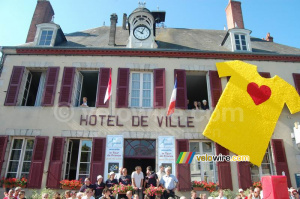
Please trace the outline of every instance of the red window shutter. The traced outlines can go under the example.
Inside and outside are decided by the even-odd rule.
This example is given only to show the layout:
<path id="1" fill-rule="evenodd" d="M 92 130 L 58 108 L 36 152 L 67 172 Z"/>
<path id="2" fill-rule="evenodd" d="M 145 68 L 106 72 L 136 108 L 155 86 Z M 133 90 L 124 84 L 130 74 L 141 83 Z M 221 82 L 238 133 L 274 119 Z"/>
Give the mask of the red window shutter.
<path id="1" fill-rule="evenodd" d="M 295 87 L 299 95 L 300 95 L 300 73 L 296 74 L 298 73 L 293 73 L 294 83 L 295 81 Z"/>
<path id="2" fill-rule="evenodd" d="M 219 78 L 218 73 L 217 71 L 209 71 L 210 85 L 211 93 L 212 103 L 212 107 L 216 107 L 217 104 L 220 97 L 221 97 L 222 91 L 221 79 Z"/>
<path id="3" fill-rule="evenodd" d="M 63 79 L 62 80 L 60 94 L 59 102 L 59 106 L 70 106 L 71 104 L 72 93 L 74 80 L 75 72 L 75 67 L 64 67 Z"/>
<path id="4" fill-rule="evenodd" d="M 225 162 L 226 161 L 222 162 L 217 162 L 218 172 L 219 187 L 223 189 L 229 189 L 233 190 L 232 180 L 231 175 L 231 171 L 230 162 Z M 216 143 L 215 144 L 216 150 L 216 154 L 218 155 L 220 154 L 225 155 L 229 155 L 229 151 L 227 149 Z"/>
<path id="5" fill-rule="evenodd" d="M 237 162 L 238 173 L 238 177 L 239 187 L 245 190 L 252 186 L 251 174 L 250 163 L 248 162 Z"/>
<path id="6" fill-rule="evenodd" d="M 165 70 L 164 68 L 162 69 L 154 69 L 154 98 L 153 103 L 154 103 L 153 107 L 156 108 L 164 108 L 166 107 L 166 103 L 165 86 Z"/>
<path id="7" fill-rule="evenodd" d="M 178 190 L 181 191 L 191 191 L 191 179 L 190 164 L 176 164 L 177 171 L 176 174 L 177 178 L 179 182 Z M 186 139 L 177 139 L 176 142 L 176 160 L 181 152 L 188 152 L 189 150 L 189 141 Z"/>
<path id="8" fill-rule="evenodd" d="M 62 169 L 63 157 L 64 150 L 65 138 L 61 137 L 53 137 L 52 145 L 51 148 L 51 152 L 48 170 L 46 187 L 49 188 L 57 189 L 60 188 L 61 173 Z"/>
<path id="9" fill-rule="evenodd" d="M 106 142 L 106 138 L 93 138 L 93 145 L 91 163 L 91 169 L 90 173 L 91 181 L 92 183 L 96 182 L 97 178 L 97 177 L 99 174 L 103 176 L 104 176 L 105 155 Z"/>
<path id="10" fill-rule="evenodd" d="M 7 91 L 6 97 L 4 105 L 7 106 L 16 106 L 19 92 L 22 79 L 25 68 L 24 66 L 14 66 L 12 72 L 9 85 Z"/>
<path id="11" fill-rule="evenodd" d="M 40 189 L 41 187 L 42 179 L 44 171 L 44 165 L 47 148 L 48 142 L 48 136 L 37 136 L 35 139 L 34 143 L 34 147 L 32 159 L 30 169 L 28 181 L 28 188 L 35 188 Z"/>
<path id="12" fill-rule="evenodd" d="M 283 170 L 284 171 L 287 178 L 288 186 L 291 187 L 291 183 L 289 171 L 287 162 L 285 150 L 283 140 L 281 139 L 272 139 L 272 145 L 274 158 L 275 168 L 276 166 L 277 175 L 282 175 Z"/>
<path id="13" fill-rule="evenodd" d="M 108 108 L 109 106 L 109 101 L 107 101 L 104 105 L 104 100 L 108 84 L 110 71 L 110 68 L 100 68 L 99 71 L 98 85 L 97 98 L 96 107 L 103 107 Z"/>
<path id="14" fill-rule="evenodd" d="M 116 102 L 116 108 L 127 108 L 128 106 L 128 100 L 129 86 L 130 76 L 129 78 L 130 73 L 129 68 L 119 68 L 118 71 L 117 91 Z"/>
<path id="15" fill-rule="evenodd" d="M 8 136 L 0 136 L 0 171 L 2 170 L 2 166 L 4 161 L 6 149 L 8 140 Z"/>
<path id="16" fill-rule="evenodd" d="M 42 101 L 42 106 L 53 106 L 54 102 L 56 89 L 58 77 L 60 67 L 49 67 L 47 71 L 46 79 L 44 89 Z"/>
<path id="17" fill-rule="evenodd" d="M 174 78 L 174 83 L 177 74 L 177 87 L 176 104 L 176 108 L 185 109 L 187 109 L 187 96 L 186 79 L 186 74 L 185 70 L 175 69 Z"/>
<path id="18" fill-rule="evenodd" d="M 269 72 L 259 72 L 260 76 L 261 76 L 265 78 L 271 78 L 271 76 Z"/>

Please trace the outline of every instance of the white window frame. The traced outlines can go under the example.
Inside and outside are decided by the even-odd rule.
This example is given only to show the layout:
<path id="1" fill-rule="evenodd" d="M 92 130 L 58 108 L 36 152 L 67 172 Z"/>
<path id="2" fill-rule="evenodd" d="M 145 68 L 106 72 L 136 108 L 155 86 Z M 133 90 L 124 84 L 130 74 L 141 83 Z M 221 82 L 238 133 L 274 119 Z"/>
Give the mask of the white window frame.
<path id="1" fill-rule="evenodd" d="M 55 32 L 54 34 L 54 29 L 46 28 L 45 29 L 41 29 L 40 31 L 39 38 L 37 44 L 37 46 L 51 46 L 53 39 Z M 51 39 L 49 45 L 44 45 L 46 44 L 42 45 L 40 44 L 41 38 L 43 31 L 47 31 L 47 35 L 45 36 L 48 36 L 48 31 L 52 31 L 52 34 Z M 46 38 L 45 42 L 47 40 Z"/>
<path id="2" fill-rule="evenodd" d="M 58 30 L 60 27 L 60 26 L 54 23 L 44 23 L 40 24 L 37 24 L 37 30 L 35 35 L 34 42 L 33 42 L 35 46 L 36 46 L 53 47 L 55 44 L 55 42 Z M 49 30 L 53 31 L 53 34 L 51 40 L 50 45 L 39 45 L 40 39 L 41 39 L 41 35 L 43 30 Z"/>
<path id="3" fill-rule="evenodd" d="M 268 157 L 270 161 L 269 163 L 264 163 L 262 162 L 261 166 L 257 168 L 259 169 L 259 178 L 260 180 L 263 176 L 270 175 L 270 174 L 263 174 L 262 167 L 263 164 L 267 165 L 266 164 L 270 166 L 271 176 L 272 175 L 276 175 L 275 170 L 275 169 L 272 153 L 271 146 L 269 145 L 266 152 L 268 155 Z M 252 171 L 251 174 L 251 179 L 253 183 L 253 176 L 257 176 L 256 175 L 252 175 Z M 258 167 L 257 166 L 254 165 L 254 167 Z"/>
<path id="4" fill-rule="evenodd" d="M 79 140 L 79 147 L 77 161 L 76 175 L 76 179 L 74 180 L 78 180 L 79 178 L 79 173 L 80 163 L 88 163 L 90 164 L 89 171 L 91 171 L 91 163 L 92 155 L 93 145 L 93 141 L 90 139 L 74 139 L 70 138 L 69 140 L 68 138 L 67 151 L 67 156 L 68 156 L 69 150 L 68 152 L 70 141 L 73 140 Z M 90 141 L 91 143 L 91 150 L 90 152 L 91 154 L 90 158 L 90 162 L 80 162 L 81 156 L 81 151 L 82 153 L 81 148 L 82 148 L 81 146 L 83 141 Z M 66 171 L 67 161 L 65 161 L 64 168 L 64 173 L 63 177 L 67 176 L 66 175 Z M 69 180 L 73 180 L 75 179 L 71 179 Z M 73 145 L 72 149 L 74 147 Z M 67 157 L 65 157 L 67 158 L 69 157 Z"/>
<path id="5" fill-rule="evenodd" d="M 31 84 L 32 78 L 32 72 L 42 72 L 39 82 L 38 90 L 36 96 L 34 107 L 38 107 L 41 106 L 42 98 L 45 87 L 47 73 L 47 69 L 40 70 L 30 69 L 26 68 L 23 76 L 20 88 L 20 92 L 19 92 L 17 105 L 20 106 L 22 106 L 23 102 L 23 98 L 26 102 L 25 101 L 25 105 L 27 102 Z M 26 85 L 28 77 L 28 75 L 31 75 L 31 79 L 29 81 L 29 86 L 27 89 Z M 27 92 L 27 96 L 24 98 L 25 90 L 29 90 Z M 23 107 L 27 107 L 28 106 L 24 105 Z M 31 105 L 30 107 L 32 107 Z"/>
<path id="6" fill-rule="evenodd" d="M 248 51 L 247 38 L 246 40 L 247 35 L 239 33 L 235 33 L 234 36 L 235 43 L 235 47 L 236 51 Z M 242 42 L 242 34 L 245 38 L 245 43 L 247 44 L 243 45 Z M 236 36 L 238 36 L 238 41 L 239 43 L 237 44 Z M 238 45 L 240 46 L 240 50 L 237 49 L 237 45 Z M 245 47 L 246 47 L 246 49 L 242 49 Z"/>
<path id="7" fill-rule="evenodd" d="M 228 30 L 229 35 L 230 33 L 231 47 L 233 52 L 252 52 L 251 42 L 250 37 L 251 31 L 246 29 L 237 29 L 236 28 Z M 241 37 L 240 35 L 244 35 L 245 37 L 246 46 L 247 50 L 237 50 L 236 48 L 235 35 L 239 35 L 239 40 L 240 44 L 241 44 Z M 239 46 L 241 46 L 242 49 L 242 45 Z"/>
<path id="8" fill-rule="evenodd" d="M 153 83 L 154 85 L 153 73 L 152 71 L 150 72 L 135 71 L 131 71 L 130 74 L 130 81 L 129 86 L 130 90 L 129 95 L 129 107 L 134 108 L 153 108 L 153 98 L 154 88 Z M 139 106 L 132 106 L 131 104 L 132 86 L 132 76 L 135 72 L 136 73 L 140 74 L 140 85 L 139 102 Z M 143 74 L 150 74 L 151 76 L 151 82 L 150 103 L 150 107 L 144 107 L 142 106 L 143 102 Z"/>
<path id="9" fill-rule="evenodd" d="M 195 155 L 203 155 L 208 153 L 206 152 L 203 151 L 203 147 L 202 143 L 206 142 L 210 142 L 212 146 L 212 148 L 211 155 L 215 155 L 216 153 L 215 149 L 214 142 L 209 140 L 194 140 L 189 142 L 189 146 L 190 148 L 190 143 L 198 143 L 199 145 L 199 152 L 196 152 Z M 200 168 L 204 168 L 204 164 L 209 162 L 201 162 L 203 161 L 197 162 L 196 158 L 195 157 L 192 161 L 191 166 L 191 174 L 192 176 L 192 171 L 201 171 L 200 176 L 202 182 L 203 179 L 203 181 L 205 180 L 205 176 L 209 176 L 204 174 L 204 170 L 202 169 L 199 170 L 198 166 L 200 163 Z M 217 169 L 216 162 L 213 162 L 212 160 L 213 168 L 213 176 L 212 178 L 214 183 L 216 183 L 218 180 Z M 191 148 L 190 151 L 192 151 Z M 208 180 L 207 182 L 209 182 Z"/>
<path id="10" fill-rule="evenodd" d="M 7 165 L 5 173 L 5 177 L 7 177 L 7 174 L 10 173 L 16 173 L 16 178 L 21 178 L 22 176 L 21 177 L 23 166 L 25 153 L 26 151 L 27 140 L 31 140 L 35 141 L 36 140 L 32 137 L 25 138 L 23 137 L 14 137 L 11 143 L 10 150 L 8 158 Z M 17 172 L 10 172 L 8 171 L 10 162 L 11 162 L 11 156 L 13 148 L 14 141 L 19 139 L 21 140 L 23 140 L 21 150 L 20 156 L 18 162 L 17 160 L 18 164 L 19 162 Z M 33 145 L 31 161 L 32 161 L 33 155 L 34 145 Z M 30 170 L 28 173 L 29 176 L 30 172 Z M 15 159 L 14 161 L 16 161 Z M 26 162 L 28 162 L 27 160 Z"/>

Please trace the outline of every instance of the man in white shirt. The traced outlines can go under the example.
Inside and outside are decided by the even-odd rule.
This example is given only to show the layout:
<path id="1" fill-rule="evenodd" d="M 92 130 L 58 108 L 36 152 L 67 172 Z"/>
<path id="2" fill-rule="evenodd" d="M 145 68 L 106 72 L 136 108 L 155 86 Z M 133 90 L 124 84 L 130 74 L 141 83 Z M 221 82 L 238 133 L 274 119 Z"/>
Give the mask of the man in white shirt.
<path id="1" fill-rule="evenodd" d="M 143 198 L 143 189 L 142 189 L 144 177 L 142 170 L 141 172 L 141 168 L 140 166 L 136 166 L 135 169 L 136 171 L 133 172 L 131 177 L 132 181 L 132 185 L 135 191 L 135 195 L 136 194 L 140 197 L 138 198 Z"/>
<path id="2" fill-rule="evenodd" d="M 161 178 L 160 183 L 165 189 L 164 193 L 163 194 L 165 199 L 168 199 L 170 197 L 175 198 L 175 191 L 178 185 L 178 180 L 175 176 L 171 174 L 171 167 L 167 167 L 165 170 L 166 174 Z"/>

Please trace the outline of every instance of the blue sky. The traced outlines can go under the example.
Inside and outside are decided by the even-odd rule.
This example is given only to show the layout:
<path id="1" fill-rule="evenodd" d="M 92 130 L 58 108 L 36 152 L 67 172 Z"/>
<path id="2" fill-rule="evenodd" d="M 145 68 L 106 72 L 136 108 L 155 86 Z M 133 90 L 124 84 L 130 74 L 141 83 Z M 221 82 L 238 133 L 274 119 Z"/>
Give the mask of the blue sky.
<path id="1" fill-rule="evenodd" d="M 261 38 L 265 38 L 269 31 L 274 38 L 274 42 L 295 47 L 300 48 L 300 11 L 300 0 L 241 0 L 244 19 L 245 28 L 252 30 L 251 36 Z M 69 33 L 81 30 L 84 30 L 102 26 L 104 22 L 106 26 L 110 26 L 110 14 L 117 13 L 119 19 L 117 25 L 121 27 L 122 23 L 123 12 L 129 15 L 138 5 L 138 0 L 61 0 L 50 0 L 55 12 L 55 23 L 59 24 L 65 33 Z M 229 0 L 146 0 L 146 7 L 150 10 L 162 10 L 166 11 L 166 19 L 165 26 L 175 28 L 206 29 L 212 29 L 223 30 L 225 24 L 227 27 L 226 20 L 225 9 Z M 26 38 L 37 0 L 0 0 L 0 46 L 12 46 L 24 43 Z"/>

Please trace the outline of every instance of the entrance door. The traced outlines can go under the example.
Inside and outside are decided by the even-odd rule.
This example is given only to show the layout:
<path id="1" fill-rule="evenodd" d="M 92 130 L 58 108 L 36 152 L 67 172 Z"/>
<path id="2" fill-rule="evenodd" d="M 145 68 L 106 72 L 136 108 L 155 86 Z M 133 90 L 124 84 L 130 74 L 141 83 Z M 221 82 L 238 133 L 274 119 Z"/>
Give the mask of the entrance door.
<path id="1" fill-rule="evenodd" d="M 151 166 L 153 171 L 156 171 L 155 165 L 156 147 L 156 141 L 154 140 L 140 140 L 136 139 L 134 140 L 130 139 L 126 139 L 125 141 L 124 139 L 124 160 L 123 167 L 128 169 L 127 170 L 129 175 L 134 171 L 136 166 L 141 166 L 144 174 L 145 175 L 147 166 Z"/>

